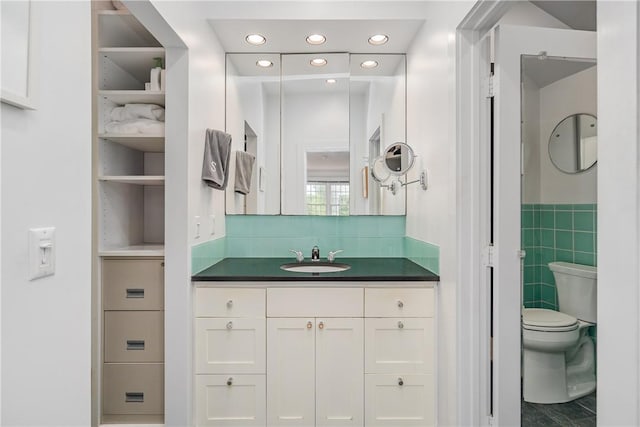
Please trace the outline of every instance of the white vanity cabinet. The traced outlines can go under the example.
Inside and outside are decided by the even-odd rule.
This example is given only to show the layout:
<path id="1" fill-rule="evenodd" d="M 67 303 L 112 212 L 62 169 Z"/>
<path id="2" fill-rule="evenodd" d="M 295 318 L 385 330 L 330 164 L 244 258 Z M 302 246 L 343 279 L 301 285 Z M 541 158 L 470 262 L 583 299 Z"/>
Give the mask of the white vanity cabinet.
<path id="1" fill-rule="evenodd" d="M 430 426 L 435 424 L 434 361 L 434 289 L 413 289 L 391 288 L 389 289 L 365 289 L 365 425 L 397 427 L 404 426 Z"/>
<path id="2" fill-rule="evenodd" d="M 267 323 L 267 426 L 363 426 L 363 299 L 363 289 L 274 288 L 267 290 L 267 311 L 269 316 Z"/>
<path id="3" fill-rule="evenodd" d="M 396 283 L 345 283 L 342 287 L 326 283 L 321 285 L 268 282 L 243 283 L 236 287 L 231 283 L 210 285 L 197 281 L 194 297 L 195 402 L 196 426 L 221 426 L 426 426 L 434 424 L 434 289 L 413 282 L 403 289 Z"/>
<path id="4" fill-rule="evenodd" d="M 265 289 L 241 289 L 200 287 L 195 289 L 194 302 L 195 321 L 194 326 L 195 351 L 196 425 L 224 427 L 231 426 L 265 426 L 266 412 L 266 346 Z"/>

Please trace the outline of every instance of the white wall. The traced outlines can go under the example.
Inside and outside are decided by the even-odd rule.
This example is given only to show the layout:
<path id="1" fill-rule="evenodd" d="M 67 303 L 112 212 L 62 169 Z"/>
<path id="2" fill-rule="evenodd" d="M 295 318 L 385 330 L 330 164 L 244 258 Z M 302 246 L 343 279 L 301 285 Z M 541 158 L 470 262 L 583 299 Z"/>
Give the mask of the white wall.
<path id="1" fill-rule="evenodd" d="M 540 128 L 539 143 L 541 203 L 565 203 L 576 204 L 597 202 L 597 164 L 588 170 L 577 174 L 566 174 L 557 169 L 551 161 L 548 152 L 548 139 L 556 125 L 562 120 L 570 115 L 578 113 L 586 113 L 597 116 L 597 101 L 596 66 L 588 69 L 553 83 L 540 89 Z"/>
<path id="2" fill-rule="evenodd" d="M 605 426 L 640 425 L 640 293 L 639 289 L 640 277 L 640 148 L 638 143 L 640 136 L 640 4 L 636 2 L 617 2 L 599 1 L 597 6 L 598 34 L 598 165 L 599 169 L 598 190 L 598 344 L 597 352 L 598 368 L 598 399 L 597 404 L 598 424 Z"/>
<path id="3" fill-rule="evenodd" d="M 11 426 L 29 425 L 86 426 L 91 422 L 91 141 L 91 17 L 89 2 L 56 2 L 37 2 L 41 18 L 39 23 L 40 37 L 37 111 L 25 111 L 2 103 L 2 163 L 1 167 L 2 241 L 2 290 L 2 425 Z M 33 282 L 27 279 L 27 235 L 29 227 L 56 226 L 56 274 Z"/>
<path id="4" fill-rule="evenodd" d="M 525 74 L 523 74 L 522 127 L 522 142 L 523 168 L 524 174 L 522 178 L 522 203 L 529 204 L 536 204 L 541 203 L 540 178 L 540 161 L 541 153 L 540 122 L 540 92 L 539 88 L 535 82 Z"/>
<path id="5" fill-rule="evenodd" d="M 540 88 L 530 79 L 526 77 L 524 82 L 523 129 L 525 175 L 523 179 L 523 203 L 570 204 L 597 203 L 597 164 L 585 172 L 574 174 L 567 174 L 557 169 L 550 160 L 548 149 L 548 140 L 555 126 L 562 120 L 570 115 L 578 113 L 587 113 L 597 116 L 596 105 L 597 97 L 596 66 L 577 73 Z"/>
<path id="6" fill-rule="evenodd" d="M 438 382 L 438 425 L 456 425 L 456 281 L 456 174 L 455 109 L 455 28 L 470 8 L 471 3 L 461 3 L 434 4 L 430 17 L 414 41 L 407 57 L 407 141 L 420 157 L 409 178 L 416 179 L 416 174 L 423 168 L 428 169 L 429 189 L 425 192 L 417 185 L 409 186 L 407 208 L 407 236 L 440 246 L 440 284 L 438 288 Z"/>

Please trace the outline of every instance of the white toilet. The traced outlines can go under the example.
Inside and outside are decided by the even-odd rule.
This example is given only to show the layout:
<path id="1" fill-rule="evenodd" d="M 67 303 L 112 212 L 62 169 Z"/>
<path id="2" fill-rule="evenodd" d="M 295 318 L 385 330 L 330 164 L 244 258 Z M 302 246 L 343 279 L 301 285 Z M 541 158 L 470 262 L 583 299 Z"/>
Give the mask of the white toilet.
<path id="1" fill-rule="evenodd" d="M 596 388 L 595 361 L 595 348 L 592 340 L 587 334 L 588 327 L 596 324 L 596 297 L 597 271 L 595 267 L 563 262 L 551 262 L 549 266 L 555 277 L 560 312 L 546 309 L 523 309 L 522 322 L 523 356 L 523 392 L 525 401 L 535 403 L 561 403 L 570 401 L 591 393 Z"/>

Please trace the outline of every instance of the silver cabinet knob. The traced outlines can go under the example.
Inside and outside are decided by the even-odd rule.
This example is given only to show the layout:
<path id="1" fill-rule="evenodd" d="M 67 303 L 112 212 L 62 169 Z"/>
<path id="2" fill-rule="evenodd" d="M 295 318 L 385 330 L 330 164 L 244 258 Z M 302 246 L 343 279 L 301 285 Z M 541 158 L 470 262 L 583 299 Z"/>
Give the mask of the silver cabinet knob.
<path id="1" fill-rule="evenodd" d="M 232 308 L 233 306 L 233 300 L 231 299 L 229 299 L 226 304 L 227 308 Z"/>
<path id="2" fill-rule="evenodd" d="M 230 377 L 227 380 L 226 384 L 228 385 L 226 386 L 231 386 L 233 383 L 233 379 L 234 378 Z"/>
<path id="3" fill-rule="evenodd" d="M 313 325 L 311 321 L 308 321 L 307 326 L 306 325 L 307 329 L 311 329 Z"/>
<path id="4" fill-rule="evenodd" d="M 404 305 L 404 304 L 402 300 L 397 300 L 397 304 L 398 308 L 401 308 L 402 309 Z"/>
<path id="5" fill-rule="evenodd" d="M 318 327 L 319 329 L 323 329 L 324 328 L 324 324 L 321 320 L 321 322 L 319 322 Z"/>
<path id="6" fill-rule="evenodd" d="M 229 330 L 233 328 L 233 324 L 232 321 L 230 321 L 226 324 L 226 328 L 229 329 Z"/>
<path id="7" fill-rule="evenodd" d="M 399 377 L 398 380 L 398 384 L 399 386 L 403 386 L 404 382 L 402 377 Z"/>
<path id="8" fill-rule="evenodd" d="M 398 328 L 402 329 L 403 327 L 404 329 L 404 325 L 402 321 L 398 321 Z"/>

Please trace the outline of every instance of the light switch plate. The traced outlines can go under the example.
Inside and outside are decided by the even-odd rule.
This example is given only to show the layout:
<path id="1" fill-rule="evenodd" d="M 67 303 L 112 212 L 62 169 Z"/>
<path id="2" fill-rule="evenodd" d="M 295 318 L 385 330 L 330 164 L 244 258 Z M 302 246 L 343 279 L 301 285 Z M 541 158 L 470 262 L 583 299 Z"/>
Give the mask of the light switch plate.
<path id="1" fill-rule="evenodd" d="M 43 277 L 55 274 L 55 257 L 56 253 L 55 234 L 55 227 L 47 227 L 45 228 L 34 228 L 29 230 L 29 280 L 34 280 Z"/>

